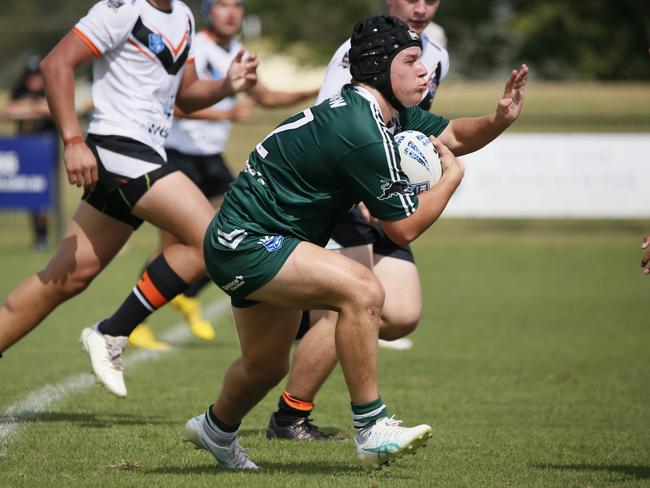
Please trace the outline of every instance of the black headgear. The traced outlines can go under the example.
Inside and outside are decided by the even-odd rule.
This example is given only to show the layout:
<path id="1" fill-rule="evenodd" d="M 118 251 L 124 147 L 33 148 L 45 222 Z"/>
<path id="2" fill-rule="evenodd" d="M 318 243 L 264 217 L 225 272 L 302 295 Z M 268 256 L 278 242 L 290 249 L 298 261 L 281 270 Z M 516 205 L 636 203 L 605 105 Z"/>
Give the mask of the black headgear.
<path id="1" fill-rule="evenodd" d="M 349 54 L 350 68 L 353 80 L 366 83 L 378 89 L 395 109 L 402 112 L 405 108 L 397 99 L 394 94 L 390 78 L 390 67 L 394 58 L 400 51 L 413 46 L 422 47 L 420 38 L 406 23 L 394 16 L 376 16 L 358 22 L 353 29 Z"/>

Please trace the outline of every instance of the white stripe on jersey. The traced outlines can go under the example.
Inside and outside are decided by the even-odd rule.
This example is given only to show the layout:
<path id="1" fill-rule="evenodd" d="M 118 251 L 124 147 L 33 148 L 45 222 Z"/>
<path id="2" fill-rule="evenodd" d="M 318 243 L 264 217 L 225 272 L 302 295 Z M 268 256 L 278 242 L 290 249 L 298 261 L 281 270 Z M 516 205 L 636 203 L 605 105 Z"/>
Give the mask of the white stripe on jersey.
<path id="1" fill-rule="evenodd" d="M 371 103 L 371 107 L 374 119 L 381 134 L 384 142 L 384 148 L 386 155 L 390 174 L 394 181 L 400 180 L 399 167 L 395 158 L 395 150 L 392 138 L 388 130 L 383 121 L 378 107 L 375 103 Z M 409 195 L 401 195 L 400 193 L 399 197 L 406 214 L 408 216 L 412 215 L 415 211 L 416 207 Z"/>

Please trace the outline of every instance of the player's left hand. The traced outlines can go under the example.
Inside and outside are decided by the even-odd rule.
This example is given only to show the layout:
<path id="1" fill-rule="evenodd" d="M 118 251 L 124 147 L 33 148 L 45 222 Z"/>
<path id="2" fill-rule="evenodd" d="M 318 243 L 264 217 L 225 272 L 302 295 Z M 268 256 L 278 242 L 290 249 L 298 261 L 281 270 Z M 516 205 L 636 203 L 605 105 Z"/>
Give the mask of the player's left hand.
<path id="1" fill-rule="evenodd" d="M 257 80 L 257 74 L 256 72 L 259 62 L 256 54 L 250 53 L 244 58 L 245 51 L 242 47 L 231 63 L 228 70 L 226 79 L 234 93 L 248 90 L 256 84 Z"/>
<path id="2" fill-rule="evenodd" d="M 641 244 L 641 248 L 646 250 L 643 257 L 641 261 L 641 265 L 643 268 L 643 274 L 650 274 L 650 234 L 647 234 L 644 238 Z"/>
<path id="3" fill-rule="evenodd" d="M 496 111 L 496 117 L 498 122 L 507 126 L 513 123 L 519 117 L 524 103 L 525 85 L 528 72 L 528 68 L 526 64 L 522 64 L 520 70 L 513 70 L 505 85 L 504 93 L 498 103 Z"/>

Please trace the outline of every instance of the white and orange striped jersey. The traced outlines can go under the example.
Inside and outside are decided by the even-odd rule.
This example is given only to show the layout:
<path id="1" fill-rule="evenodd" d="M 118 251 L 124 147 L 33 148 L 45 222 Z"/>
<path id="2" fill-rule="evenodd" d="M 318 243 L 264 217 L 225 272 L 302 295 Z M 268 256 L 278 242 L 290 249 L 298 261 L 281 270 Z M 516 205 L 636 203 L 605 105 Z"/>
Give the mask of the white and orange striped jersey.
<path id="1" fill-rule="evenodd" d="M 447 75 L 449 68 L 449 56 L 445 47 L 439 42 L 430 37 L 425 30 L 420 36 L 422 43 L 422 52 L 421 61 L 427 70 L 429 78 L 429 88 L 421 103 L 423 109 L 428 110 L 435 95 L 439 85 Z M 350 47 L 350 38 L 337 49 L 327 68 L 323 82 L 317 98 L 317 104 L 340 92 L 343 86 L 351 81 L 350 66 L 348 55 Z"/>
<path id="2" fill-rule="evenodd" d="M 73 30 L 94 53 L 92 89 L 94 108 L 88 132 L 99 135 L 113 135 L 129 137 L 150 146 L 165 158 L 164 143 L 172 126 L 174 101 L 187 63 L 193 62 L 192 41 L 194 34 L 194 18 L 189 8 L 181 1 L 173 0 L 169 11 L 159 10 L 145 0 L 103 0 L 95 5 L 76 25 Z"/>
<path id="3" fill-rule="evenodd" d="M 214 155 L 223 152 L 230 134 L 232 123 L 227 120 L 220 120 L 216 121 L 192 119 L 176 119 L 173 123 L 172 129 L 165 146 L 185 154 L 196 155 Z M 220 46 L 206 29 L 197 33 L 193 42 L 193 49 L 195 56 L 195 66 L 198 78 L 203 80 L 220 79 L 224 78 L 232 61 L 243 45 L 233 40 L 226 46 Z M 236 102 L 236 96 L 230 96 L 213 105 L 213 109 L 223 111 L 231 110 Z"/>

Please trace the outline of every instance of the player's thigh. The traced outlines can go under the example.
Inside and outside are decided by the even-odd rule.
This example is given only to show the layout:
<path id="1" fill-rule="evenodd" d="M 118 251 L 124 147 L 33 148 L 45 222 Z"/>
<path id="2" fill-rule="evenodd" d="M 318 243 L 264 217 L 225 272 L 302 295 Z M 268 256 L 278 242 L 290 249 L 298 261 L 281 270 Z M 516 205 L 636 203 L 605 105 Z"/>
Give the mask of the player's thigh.
<path id="1" fill-rule="evenodd" d="M 382 315 L 386 321 L 391 322 L 399 321 L 410 322 L 416 322 L 420 319 L 422 305 L 421 286 L 418 272 L 415 263 L 408 260 L 375 254 L 373 272 L 384 287 L 386 295 Z"/>
<path id="2" fill-rule="evenodd" d="M 253 306 L 244 308 L 233 307 L 233 313 L 240 344 L 244 366 L 248 370 L 260 367 L 267 368 L 276 363 L 284 371 L 288 366 L 288 359 L 291 348 L 300 323 L 301 311 L 297 310 L 278 307 L 265 303 L 259 303 Z"/>
<path id="3" fill-rule="evenodd" d="M 353 260 L 339 253 L 332 252 L 306 242 L 301 242 L 292 252 L 272 280 L 250 294 L 247 298 L 283 307 L 302 309 L 317 309 L 340 310 L 343 305 L 352 304 L 363 306 L 374 306 L 383 304 L 383 290 L 380 284 L 369 269 Z"/>
<path id="4" fill-rule="evenodd" d="M 91 279 L 106 266 L 122 247 L 133 232 L 133 228 L 129 225 L 99 211 L 84 201 L 81 201 L 75 213 L 65 229 L 63 237 L 54 256 L 43 273 L 49 279 L 62 282 L 66 281 L 71 274 L 84 279 Z"/>
<path id="5" fill-rule="evenodd" d="M 190 179 L 180 171 L 175 171 L 158 180 L 138 201 L 133 210 L 136 216 L 147 221 L 170 234 L 184 244 L 201 247 L 206 229 L 215 212 L 207 199 Z"/>
<path id="6" fill-rule="evenodd" d="M 372 244 L 365 244 L 363 245 L 343 248 L 332 252 L 337 252 L 344 256 L 357 262 L 369 269 L 373 269 L 373 257 Z"/>

